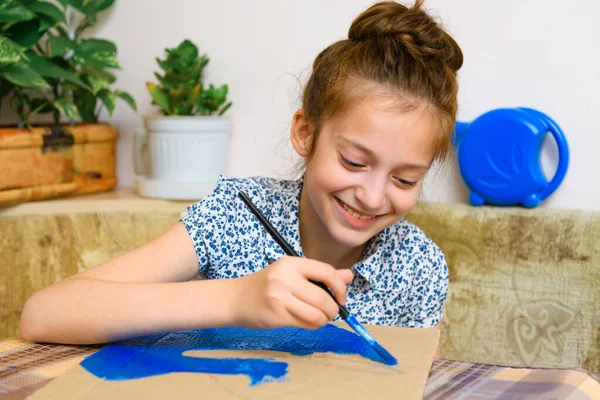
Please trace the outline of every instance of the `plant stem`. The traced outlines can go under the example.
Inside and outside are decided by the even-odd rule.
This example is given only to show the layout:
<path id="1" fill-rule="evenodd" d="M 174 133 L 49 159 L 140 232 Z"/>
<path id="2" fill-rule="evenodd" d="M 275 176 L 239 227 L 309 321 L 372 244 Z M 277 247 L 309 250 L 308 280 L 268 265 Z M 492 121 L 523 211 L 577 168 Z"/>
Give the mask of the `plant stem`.
<path id="1" fill-rule="evenodd" d="M 23 88 L 15 87 L 13 96 L 11 100 L 11 105 L 17 115 L 17 124 L 18 128 L 23 128 L 25 124 L 28 120 L 29 116 L 24 113 L 26 113 L 24 96 L 22 89 Z"/>
<path id="2" fill-rule="evenodd" d="M 44 50 L 39 43 L 36 44 L 36 48 L 42 55 L 46 55 L 45 54 Z"/>
<path id="3" fill-rule="evenodd" d="M 78 40 L 85 29 L 87 29 L 90 25 L 91 27 L 91 22 L 92 22 L 90 18 L 86 16 L 82 22 L 78 25 L 75 31 L 75 40 Z"/>
<path id="4" fill-rule="evenodd" d="M 97 108 L 97 109 L 94 114 L 94 120 L 90 122 L 96 123 L 98 122 L 101 111 L 103 106 L 102 103 L 100 103 Z"/>
<path id="5" fill-rule="evenodd" d="M 53 112 L 53 116 L 55 124 L 58 125 L 59 125 L 60 121 L 60 112 L 59 110 L 55 108 Z M 53 88 L 54 98 L 55 100 L 59 98 L 58 87 L 58 82 Z"/>

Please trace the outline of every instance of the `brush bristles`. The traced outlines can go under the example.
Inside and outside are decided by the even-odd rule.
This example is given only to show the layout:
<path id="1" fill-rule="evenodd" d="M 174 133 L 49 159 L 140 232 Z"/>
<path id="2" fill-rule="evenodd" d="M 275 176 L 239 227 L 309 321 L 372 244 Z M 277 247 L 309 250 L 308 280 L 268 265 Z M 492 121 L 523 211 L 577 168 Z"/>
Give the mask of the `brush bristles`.
<path id="1" fill-rule="evenodd" d="M 386 365 L 397 365 L 397 359 L 390 354 L 387 350 L 377 343 L 373 337 L 369 334 L 355 318 L 353 315 L 349 315 L 346 321 L 363 339 L 369 343 L 380 356 Z"/>
<path id="2" fill-rule="evenodd" d="M 387 350 L 377 343 L 376 342 L 373 346 L 375 350 L 381 357 L 384 360 L 385 364 L 390 365 L 390 366 L 397 365 L 398 363 L 397 359 L 390 354 Z"/>

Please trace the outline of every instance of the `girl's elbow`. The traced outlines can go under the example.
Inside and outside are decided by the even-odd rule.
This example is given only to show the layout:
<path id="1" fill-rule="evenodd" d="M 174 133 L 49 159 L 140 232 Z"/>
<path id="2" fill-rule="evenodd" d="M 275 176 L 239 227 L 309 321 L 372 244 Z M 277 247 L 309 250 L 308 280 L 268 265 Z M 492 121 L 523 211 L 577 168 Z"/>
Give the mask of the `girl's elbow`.
<path id="1" fill-rule="evenodd" d="M 36 342 L 47 342 L 51 341 L 49 336 L 51 332 L 49 329 L 48 318 L 43 318 L 46 314 L 43 305 L 44 299 L 39 296 L 39 294 L 35 294 L 26 301 L 21 314 L 19 325 L 20 336 L 26 340 Z"/>
<path id="2" fill-rule="evenodd" d="M 24 339 L 30 341 L 42 341 L 43 333 L 41 328 L 43 324 L 36 320 L 35 313 L 35 303 L 35 298 L 30 298 L 25 304 L 21 316 L 19 326 L 20 336 Z"/>

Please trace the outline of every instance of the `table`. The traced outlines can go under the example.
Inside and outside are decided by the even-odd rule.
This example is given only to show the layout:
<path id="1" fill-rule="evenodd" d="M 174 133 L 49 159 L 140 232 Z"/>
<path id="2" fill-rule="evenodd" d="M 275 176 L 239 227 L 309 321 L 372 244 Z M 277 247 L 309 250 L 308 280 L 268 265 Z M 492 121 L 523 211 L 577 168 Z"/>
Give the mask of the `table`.
<path id="1" fill-rule="evenodd" d="M 600 399 L 600 380 L 592 374 L 584 370 L 570 369 L 519 368 L 441 359 L 434 359 L 425 391 L 424 398 L 428 400 L 465 399 L 556 399 L 585 400 Z M 0 341 L 0 400 L 12 400 L 23 399 L 101 348 L 103 345 L 91 346 L 73 346 L 33 343 L 17 338 Z"/>

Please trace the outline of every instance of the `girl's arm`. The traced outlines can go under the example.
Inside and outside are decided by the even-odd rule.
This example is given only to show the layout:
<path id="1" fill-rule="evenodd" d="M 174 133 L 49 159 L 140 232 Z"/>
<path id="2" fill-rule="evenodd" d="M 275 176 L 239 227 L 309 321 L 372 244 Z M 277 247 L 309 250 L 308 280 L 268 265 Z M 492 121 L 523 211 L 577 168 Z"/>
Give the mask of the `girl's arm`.
<path id="1" fill-rule="evenodd" d="M 230 325 L 235 317 L 232 308 L 234 291 L 230 289 L 232 281 L 188 281 L 197 274 L 198 262 L 194 247 L 183 224 L 179 222 L 161 236 L 144 246 L 80 273 L 39 291 L 26 302 L 21 318 L 20 327 L 21 335 L 27 340 L 79 344 L 100 343 L 143 334 L 204 327 Z"/>
<path id="2" fill-rule="evenodd" d="M 346 285 L 353 279 L 350 270 L 337 271 L 331 265 L 296 257 L 283 257 L 257 273 L 234 279 L 188 281 L 197 274 L 198 260 L 194 247 L 184 225 L 180 222 L 149 244 L 66 279 L 39 291 L 26 302 L 21 318 L 20 329 L 22 337 L 31 341 L 80 344 L 103 343 L 129 337 L 164 332 L 211 327 L 238 326 L 253 328 L 269 328 L 281 326 L 295 326 L 312 329 L 322 326 L 337 315 L 338 307 L 325 291 L 310 283 L 309 279 L 323 282 L 334 291 L 339 302 L 344 305 L 346 298 Z"/>

